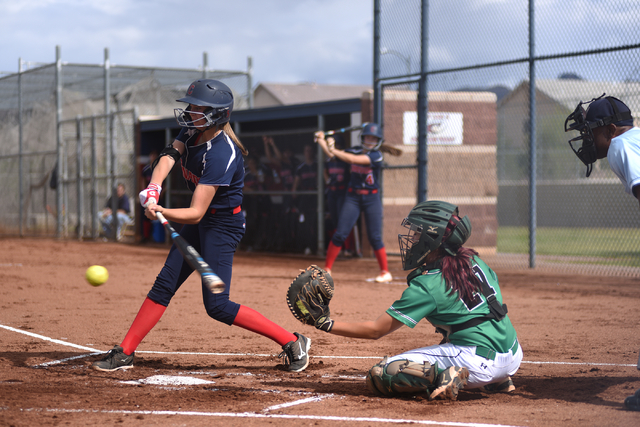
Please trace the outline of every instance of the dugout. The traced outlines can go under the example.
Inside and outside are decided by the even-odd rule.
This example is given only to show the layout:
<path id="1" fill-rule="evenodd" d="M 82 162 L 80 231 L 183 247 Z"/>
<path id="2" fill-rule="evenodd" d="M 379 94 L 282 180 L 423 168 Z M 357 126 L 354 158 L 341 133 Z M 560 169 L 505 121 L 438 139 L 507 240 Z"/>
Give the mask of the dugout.
<path id="1" fill-rule="evenodd" d="M 280 152 L 290 149 L 299 161 L 303 161 L 304 145 L 311 144 L 317 149 L 316 158 L 320 158 L 320 147 L 313 144 L 314 132 L 320 129 L 336 129 L 350 126 L 370 119 L 368 113 L 363 119 L 362 110 L 370 111 L 370 95 L 365 97 L 314 103 L 279 106 L 241 110 L 233 110 L 231 123 L 236 133 L 249 152 L 249 157 L 258 159 L 263 166 L 267 164 L 263 140 L 263 135 L 272 137 Z M 255 231 L 249 228 L 241 245 L 241 249 L 250 250 L 263 250 L 289 252 L 304 252 L 304 248 L 299 248 L 295 235 L 275 248 L 271 243 L 278 223 L 283 222 L 283 217 L 277 217 L 273 209 L 287 202 L 291 193 L 280 190 L 263 191 L 245 191 L 245 199 L 259 197 L 265 202 L 261 205 L 266 235 L 254 237 Z M 143 171 L 149 160 L 149 155 L 153 150 L 160 151 L 172 141 L 180 130 L 174 118 L 163 118 L 141 117 L 136 152 L 139 181 L 144 186 Z M 165 205 L 171 207 L 187 206 L 192 194 L 187 188 L 180 174 L 173 170 L 163 190 Z M 317 217 L 311 219 L 314 229 L 320 232 L 317 241 L 318 248 L 312 248 L 312 253 L 322 253 L 326 245 L 324 233 L 324 219 L 322 215 L 319 221 Z M 141 211 L 135 215 L 138 221 L 136 234 L 139 241 L 145 238 L 144 216 Z M 320 194 L 324 194 L 324 184 L 321 164 L 318 170 L 318 186 Z M 298 195 L 317 196 L 318 191 L 299 191 Z M 293 233 L 300 225 L 300 216 L 297 221 L 288 226 Z M 318 197 L 319 210 L 323 210 L 323 197 Z M 309 225 L 310 218 L 303 219 Z M 353 139 L 359 137 L 355 132 Z"/>

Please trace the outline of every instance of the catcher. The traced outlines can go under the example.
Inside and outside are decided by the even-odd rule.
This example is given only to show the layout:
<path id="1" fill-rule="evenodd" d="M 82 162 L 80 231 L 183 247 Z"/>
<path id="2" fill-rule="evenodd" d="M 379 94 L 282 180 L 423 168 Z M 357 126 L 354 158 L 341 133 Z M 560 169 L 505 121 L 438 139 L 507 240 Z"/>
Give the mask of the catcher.
<path id="1" fill-rule="evenodd" d="M 300 321 L 332 334 L 355 338 L 378 339 L 395 331 L 405 325 L 413 328 L 424 317 L 444 336 L 440 344 L 411 350 L 395 356 L 385 358 L 370 369 L 366 379 L 368 388 L 374 393 L 389 396 L 426 393 L 429 399 L 445 399 L 456 400 L 460 389 L 479 388 L 487 392 L 511 392 L 515 389 L 511 377 L 519 368 L 523 355 L 515 330 L 507 316 L 496 274 L 478 256 L 477 251 L 462 246 L 472 233 L 469 217 L 459 218 L 457 206 L 441 201 L 428 201 L 416 205 L 401 224 L 408 232 L 398 235 L 403 268 L 412 271 L 407 279 L 409 285 L 400 298 L 376 320 L 351 323 L 336 321 L 330 318 L 329 303 L 333 294 L 333 281 L 328 273 L 315 266 L 311 266 L 294 280 L 286 297 L 291 311 Z"/>

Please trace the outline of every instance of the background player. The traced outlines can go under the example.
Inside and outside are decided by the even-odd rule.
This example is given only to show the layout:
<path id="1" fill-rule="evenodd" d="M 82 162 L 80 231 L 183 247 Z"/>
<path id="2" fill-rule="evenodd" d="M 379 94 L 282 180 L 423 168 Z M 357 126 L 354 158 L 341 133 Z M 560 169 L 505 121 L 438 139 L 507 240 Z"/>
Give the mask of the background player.
<path id="1" fill-rule="evenodd" d="M 428 392 L 430 401 L 435 398 L 456 400 L 460 388 L 480 388 L 489 392 L 512 392 L 515 388 L 510 377 L 518 370 L 524 354 L 517 340 L 516 332 L 507 315 L 495 272 L 480 259 L 476 251 L 462 246 L 472 233 L 469 217 L 459 218 L 457 206 L 441 201 L 428 201 L 416 205 L 402 223 L 407 232 L 398 236 L 404 270 L 414 270 L 407 276 L 408 288 L 377 320 L 350 323 L 321 318 L 316 322 L 316 328 L 341 336 L 370 339 L 378 339 L 397 330 L 404 325 L 412 328 L 425 317 L 445 337 L 440 344 L 416 349 L 382 360 L 369 371 L 366 384 L 373 392 L 390 396 Z"/>
<path id="2" fill-rule="evenodd" d="M 378 150 L 383 141 L 383 137 L 379 126 L 375 123 L 364 123 L 361 135 L 362 145 L 342 150 L 328 144 L 322 131 L 316 132 L 315 139 L 329 157 L 333 157 L 350 164 L 350 177 L 344 202 L 339 218 L 337 228 L 328 246 L 325 264 L 325 269 L 330 272 L 341 248 L 360 215 L 364 211 L 367 234 L 380 268 L 380 274 L 376 277 L 375 282 L 388 282 L 393 279 L 388 269 L 387 255 L 382 238 L 382 205 L 379 193 L 379 180 L 383 157 L 382 153 Z"/>
<path id="3" fill-rule="evenodd" d="M 184 224 L 180 233 L 201 255 L 227 286 L 223 293 L 213 294 L 202 284 L 203 300 L 208 316 L 228 325 L 234 325 L 258 333 L 275 341 L 284 348 L 281 356 L 289 370 L 298 372 L 307 368 L 310 340 L 296 333 L 290 333 L 252 309 L 229 300 L 233 258 L 237 246 L 245 232 L 245 223 L 241 209 L 244 172 L 243 156 L 248 153 L 235 135 L 229 123 L 234 100 L 230 87 L 216 80 L 204 79 L 193 82 L 189 87 L 185 96 L 177 101 L 188 103 L 187 109 L 175 109 L 176 119 L 182 129 L 171 146 L 162 151 L 154 168 L 150 185 L 140 193 L 140 202 L 146 207 L 145 216 L 155 219 L 155 212 L 160 212 L 169 220 Z M 193 271 L 173 244 L 163 267 L 123 341 L 107 353 L 102 360 L 92 364 L 95 369 L 105 371 L 133 368 L 134 350 L 160 319 L 172 298 Z M 193 194 L 189 208 L 167 208 L 157 205 L 162 183 L 178 160 L 187 184 Z"/>
<path id="4" fill-rule="evenodd" d="M 640 128 L 634 127 L 633 120 L 629 107 L 617 98 L 603 95 L 588 102 L 589 106 L 585 112 L 582 105 L 586 103 L 580 102 L 572 114 L 568 116 L 565 122 L 565 131 L 577 130 L 581 135 L 569 141 L 570 146 L 579 159 L 587 166 L 587 177 L 589 176 L 595 161 L 606 157 L 612 170 L 618 177 L 622 183 L 626 192 L 640 201 Z M 626 408 L 636 411 L 640 411 L 640 389 L 633 395 L 626 398 L 624 404 Z M 582 142 L 581 146 L 575 149 L 572 143 Z M 640 354 L 637 367 L 640 369 Z"/>

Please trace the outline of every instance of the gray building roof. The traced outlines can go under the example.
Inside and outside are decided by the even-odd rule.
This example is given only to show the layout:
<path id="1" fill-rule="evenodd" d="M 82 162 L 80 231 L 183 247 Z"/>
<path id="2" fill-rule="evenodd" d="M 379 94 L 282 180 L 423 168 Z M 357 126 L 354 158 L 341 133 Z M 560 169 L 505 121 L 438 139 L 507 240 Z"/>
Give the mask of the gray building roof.
<path id="1" fill-rule="evenodd" d="M 304 104 L 338 100 L 356 98 L 362 98 L 363 92 L 372 92 L 372 87 L 364 85 L 322 85 L 314 83 L 287 84 L 271 83 L 261 83 L 256 88 L 254 92 L 254 107 L 258 108 L 282 105 Z"/>
<path id="2" fill-rule="evenodd" d="M 640 82 L 593 81 L 573 79 L 537 79 L 536 84 L 537 90 L 543 93 L 547 96 L 565 107 L 569 110 L 574 110 L 580 101 L 586 102 L 603 94 L 618 98 L 628 105 L 634 117 L 640 116 Z M 528 91 L 529 81 L 524 81 L 509 94 L 500 101 L 500 104 L 505 104 L 519 91 L 524 90 Z"/>

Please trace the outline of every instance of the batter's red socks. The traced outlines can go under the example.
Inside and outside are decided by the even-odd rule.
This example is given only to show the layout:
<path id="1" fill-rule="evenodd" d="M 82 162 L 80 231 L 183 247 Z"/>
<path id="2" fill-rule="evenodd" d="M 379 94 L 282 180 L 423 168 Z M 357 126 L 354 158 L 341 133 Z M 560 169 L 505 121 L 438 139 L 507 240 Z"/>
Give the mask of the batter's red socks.
<path id="1" fill-rule="evenodd" d="M 147 297 L 141 307 L 135 319 L 121 345 L 125 354 L 129 355 L 133 353 L 142 340 L 158 322 L 166 309 L 166 307 L 153 301 Z"/>
<path id="2" fill-rule="evenodd" d="M 334 262 L 339 254 L 341 249 L 342 248 L 337 246 L 331 242 L 330 242 L 328 246 L 327 251 L 325 263 L 325 269 L 327 270 L 331 270 Z"/>
<path id="3" fill-rule="evenodd" d="M 381 271 L 384 272 L 389 272 L 388 267 L 387 256 L 386 251 L 384 247 L 383 247 L 373 252 L 374 253 L 379 265 Z"/>
<path id="4" fill-rule="evenodd" d="M 292 341 L 297 341 L 297 336 L 271 321 L 258 312 L 248 307 L 241 305 L 234 321 L 233 325 L 262 335 L 275 341 L 281 346 L 283 346 Z"/>

